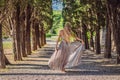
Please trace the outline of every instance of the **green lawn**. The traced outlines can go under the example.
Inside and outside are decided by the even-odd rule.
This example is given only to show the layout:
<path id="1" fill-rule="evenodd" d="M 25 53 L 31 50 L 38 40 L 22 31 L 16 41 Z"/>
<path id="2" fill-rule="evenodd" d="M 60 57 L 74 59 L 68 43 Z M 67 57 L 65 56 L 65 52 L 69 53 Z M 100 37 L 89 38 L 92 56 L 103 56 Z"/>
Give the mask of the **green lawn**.
<path id="1" fill-rule="evenodd" d="M 12 47 L 12 42 L 8 41 L 9 42 L 3 42 L 3 48 L 6 49 L 11 49 Z"/>

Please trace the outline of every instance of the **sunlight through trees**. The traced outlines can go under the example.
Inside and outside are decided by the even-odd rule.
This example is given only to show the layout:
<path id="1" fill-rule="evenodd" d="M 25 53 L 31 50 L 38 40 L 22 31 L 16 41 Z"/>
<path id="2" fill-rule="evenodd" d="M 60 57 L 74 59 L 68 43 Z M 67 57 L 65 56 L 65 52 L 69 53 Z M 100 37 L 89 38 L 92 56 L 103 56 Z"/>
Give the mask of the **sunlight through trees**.
<path id="1" fill-rule="evenodd" d="M 22 58 L 31 55 L 32 51 L 38 50 L 39 48 L 43 47 L 46 43 L 46 34 L 49 32 L 56 34 L 57 34 L 59 29 L 56 28 L 58 28 L 62 29 L 63 25 L 64 26 L 65 22 L 70 22 L 72 25 L 72 30 L 76 33 L 78 37 L 84 40 L 85 44 L 85 48 L 91 50 L 95 52 L 95 54 L 99 54 L 103 53 L 105 58 L 112 58 L 112 53 L 113 53 L 112 46 L 113 48 L 113 43 L 115 43 L 115 52 L 114 54 L 117 54 L 116 58 L 116 62 L 120 64 L 120 12 L 120 1 L 118 0 L 67 0 L 18 0 L 0 0 L 0 68 L 5 68 L 5 64 L 10 64 L 9 59 L 8 60 L 4 53 L 3 42 L 3 38 L 6 37 L 12 38 L 12 49 L 15 62 L 16 61 L 22 61 Z M 56 4 L 58 3 L 56 2 L 60 2 L 60 8 L 54 8 L 59 10 L 53 10 L 53 3 Z M 101 39 L 101 37 L 101 36 L 105 37 L 105 40 Z M 101 40 L 105 43 L 105 44 L 101 43 Z M 105 35 L 100 33 L 105 33 Z"/>

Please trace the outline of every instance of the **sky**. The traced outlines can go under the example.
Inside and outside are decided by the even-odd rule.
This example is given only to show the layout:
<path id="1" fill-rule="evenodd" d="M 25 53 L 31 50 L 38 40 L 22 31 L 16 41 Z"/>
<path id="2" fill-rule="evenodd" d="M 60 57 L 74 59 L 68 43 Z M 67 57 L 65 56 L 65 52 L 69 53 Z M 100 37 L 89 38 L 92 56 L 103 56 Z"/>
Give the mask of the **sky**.
<path id="1" fill-rule="evenodd" d="M 62 10 L 63 6 L 62 8 L 62 2 L 57 2 L 54 0 L 53 0 L 52 4 L 54 4 L 52 6 L 53 10 Z"/>

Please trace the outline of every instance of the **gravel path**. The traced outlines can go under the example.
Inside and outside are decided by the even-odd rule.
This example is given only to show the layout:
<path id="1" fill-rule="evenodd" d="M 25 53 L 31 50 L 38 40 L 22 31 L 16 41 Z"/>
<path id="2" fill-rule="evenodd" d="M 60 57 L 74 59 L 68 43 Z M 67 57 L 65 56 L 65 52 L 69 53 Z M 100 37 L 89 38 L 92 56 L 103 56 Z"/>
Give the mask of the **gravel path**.
<path id="1" fill-rule="evenodd" d="M 0 70 L 0 80 L 120 80 L 120 65 L 116 65 L 114 61 L 114 59 L 109 60 L 103 59 L 103 56 L 101 55 L 94 55 L 94 53 L 88 50 L 84 53 L 82 59 L 82 63 L 77 67 L 76 67 L 69 69 L 65 69 L 68 71 L 65 73 L 60 71 L 56 71 L 50 70 L 47 64 L 48 61 L 51 55 L 54 51 L 55 42 L 49 40 L 47 45 L 26 58 L 22 59 L 24 60 L 19 62 L 14 62 L 5 69 L 4 70 Z"/>

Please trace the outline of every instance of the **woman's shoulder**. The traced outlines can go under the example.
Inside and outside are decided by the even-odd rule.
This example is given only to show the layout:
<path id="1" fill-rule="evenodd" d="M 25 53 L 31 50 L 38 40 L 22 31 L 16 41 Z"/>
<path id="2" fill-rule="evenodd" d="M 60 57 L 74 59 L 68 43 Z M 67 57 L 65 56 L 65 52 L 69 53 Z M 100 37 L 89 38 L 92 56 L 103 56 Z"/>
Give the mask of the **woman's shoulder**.
<path id="1" fill-rule="evenodd" d="M 65 30 L 61 29 L 60 32 L 63 32 Z"/>
<path id="2" fill-rule="evenodd" d="M 58 35 L 60 35 L 60 37 L 63 33 L 63 29 L 61 30 L 60 30 Z"/>
<path id="3" fill-rule="evenodd" d="M 58 32 L 61 34 L 63 34 L 64 30 L 63 29 Z"/>

